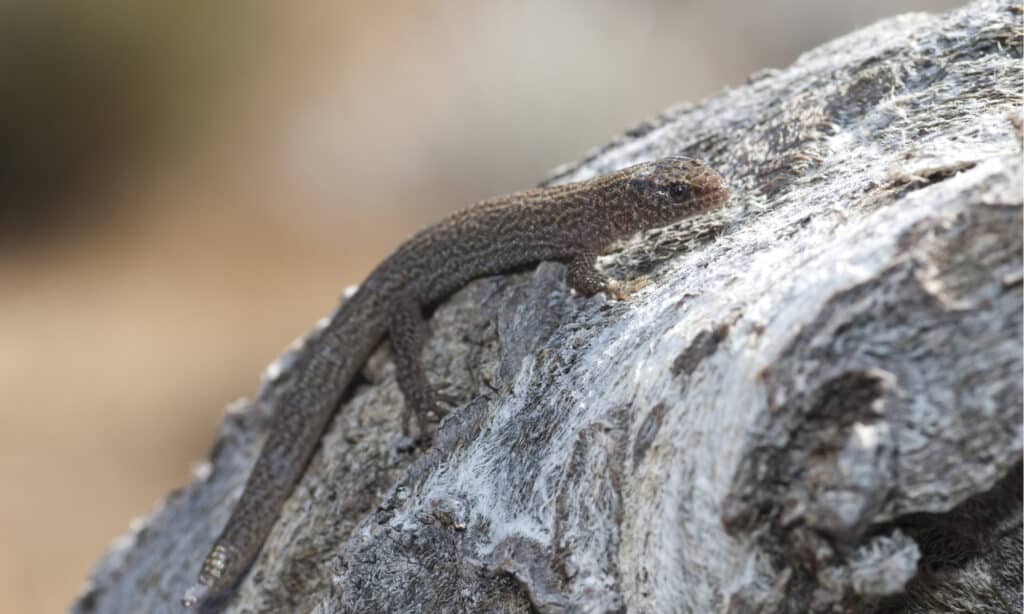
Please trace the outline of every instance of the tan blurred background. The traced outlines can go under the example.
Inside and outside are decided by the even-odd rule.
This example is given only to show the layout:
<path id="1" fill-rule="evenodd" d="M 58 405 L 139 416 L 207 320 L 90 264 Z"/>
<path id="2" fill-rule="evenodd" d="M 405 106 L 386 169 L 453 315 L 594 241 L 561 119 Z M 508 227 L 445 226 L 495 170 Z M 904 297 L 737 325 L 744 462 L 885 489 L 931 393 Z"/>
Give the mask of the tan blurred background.
<path id="1" fill-rule="evenodd" d="M 170 490 L 188 482 L 192 465 L 206 457 L 225 403 L 255 391 L 261 369 L 335 304 L 344 286 L 356 283 L 405 236 L 445 212 L 487 196 L 531 186 L 550 169 L 674 103 L 705 98 L 763 68 L 787 66 L 803 50 L 881 18 L 912 10 L 946 11 L 961 2 L 934 0 L 727 2 L 614 1 L 374 2 L 277 2 L 223 3 L 66 0 L 0 4 L 0 612 L 54 612 L 65 608 L 108 543 Z"/>

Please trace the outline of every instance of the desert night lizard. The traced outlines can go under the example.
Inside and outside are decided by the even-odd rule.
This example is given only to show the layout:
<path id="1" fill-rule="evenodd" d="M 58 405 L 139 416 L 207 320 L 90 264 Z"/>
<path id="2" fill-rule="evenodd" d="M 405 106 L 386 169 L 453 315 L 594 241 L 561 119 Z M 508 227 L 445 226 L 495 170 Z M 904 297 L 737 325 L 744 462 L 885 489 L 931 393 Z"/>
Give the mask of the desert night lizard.
<path id="1" fill-rule="evenodd" d="M 585 296 L 600 292 L 620 300 L 645 282 L 612 280 L 595 269 L 596 257 L 609 251 L 614 243 L 644 230 L 662 227 L 722 206 L 730 195 L 722 176 L 698 160 L 675 156 L 639 164 L 582 182 L 535 189 L 484 201 L 458 212 L 414 235 L 376 268 L 315 339 L 295 367 L 295 380 L 276 405 L 269 433 L 232 515 L 202 566 L 197 583 L 187 591 L 183 604 L 190 607 L 233 586 L 256 558 L 283 505 L 304 472 L 337 405 L 371 353 L 387 336 L 393 345 L 398 383 L 406 401 L 406 431 L 410 415 L 416 415 L 421 434 L 426 434 L 427 417 L 436 413 L 435 395 L 418 360 L 427 329 L 421 308 L 435 305 L 474 278 L 501 273 L 542 261 L 560 261 L 568 264 L 567 284 Z"/>

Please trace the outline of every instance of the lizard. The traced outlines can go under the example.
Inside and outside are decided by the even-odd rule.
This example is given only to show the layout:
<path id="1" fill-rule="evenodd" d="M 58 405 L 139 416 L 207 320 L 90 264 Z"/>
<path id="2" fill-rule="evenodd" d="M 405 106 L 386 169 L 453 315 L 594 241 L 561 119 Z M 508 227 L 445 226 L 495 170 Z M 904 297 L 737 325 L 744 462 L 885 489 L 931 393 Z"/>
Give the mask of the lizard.
<path id="1" fill-rule="evenodd" d="M 647 283 L 646 277 L 626 281 L 609 278 L 595 268 L 597 256 L 609 253 L 617 242 L 645 230 L 666 226 L 722 206 L 729 199 L 729 189 L 722 176 L 701 161 L 677 155 L 641 163 L 585 181 L 538 188 L 489 199 L 455 213 L 414 235 L 386 258 L 342 305 L 295 366 L 295 380 L 277 402 L 267 436 L 232 515 L 202 565 L 197 581 L 181 601 L 188 608 L 233 586 L 254 562 L 284 503 L 303 474 L 337 406 L 371 354 L 387 337 L 392 344 L 397 382 L 405 400 L 403 428 L 407 435 L 413 415 L 422 437 L 427 432 L 429 417 L 439 415 L 434 392 L 418 359 L 428 330 L 423 308 L 432 307 L 475 278 L 507 272 L 543 261 L 559 261 L 567 264 L 567 284 L 585 297 L 601 292 L 619 301 Z"/>

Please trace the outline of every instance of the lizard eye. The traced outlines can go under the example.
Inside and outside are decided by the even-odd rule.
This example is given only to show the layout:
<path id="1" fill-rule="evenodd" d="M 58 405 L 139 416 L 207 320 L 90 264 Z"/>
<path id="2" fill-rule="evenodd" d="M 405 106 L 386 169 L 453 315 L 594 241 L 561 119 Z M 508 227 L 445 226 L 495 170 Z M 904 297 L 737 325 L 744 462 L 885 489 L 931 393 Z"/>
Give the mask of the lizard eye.
<path id="1" fill-rule="evenodd" d="M 685 184 L 678 183 L 672 185 L 669 190 L 669 194 L 673 201 L 681 201 L 687 199 L 691 194 L 690 186 Z"/>

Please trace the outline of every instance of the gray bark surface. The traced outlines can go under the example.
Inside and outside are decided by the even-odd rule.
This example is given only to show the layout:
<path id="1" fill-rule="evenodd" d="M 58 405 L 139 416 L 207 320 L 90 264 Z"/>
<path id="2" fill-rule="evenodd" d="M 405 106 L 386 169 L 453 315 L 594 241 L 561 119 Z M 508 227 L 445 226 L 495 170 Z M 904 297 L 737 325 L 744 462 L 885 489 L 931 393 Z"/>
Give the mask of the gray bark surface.
<path id="1" fill-rule="evenodd" d="M 423 357 L 431 380 L 451 403 L 430 450 L 414 450 L 400 437 L 403 406 L 387 348 L 380 348 L 334 421 L 252 570 L 230 598 L 206 609 L 233 612 L 980 612 L 1021 611 L 1022 297 L 1022 33 L 1019 3 L 981 0 L 951 14 L 899 16 L 845 36 L 698 105 L 677 107 L 553 176 L 552 183 L 585 178 L 647 159 L 678 153 L 704 159 L 729 180 L 735 196 L 721 213 L 638 237 L 602 263 L 616 276 L 651 275 L 652 284 L 625 302 L 576 296 L 564 285 L 565 267 L 548 262 L 529 272 L 474 281 L 436 309 Z M 257 400 L 238 402 L 226 415 L 209 464 L 104 555 L 73 612 L 178 612 L 180 598 L 227 519 L 266 433 L 272 403 L 286 386 L 298 347 L 270 368 Z"/>

